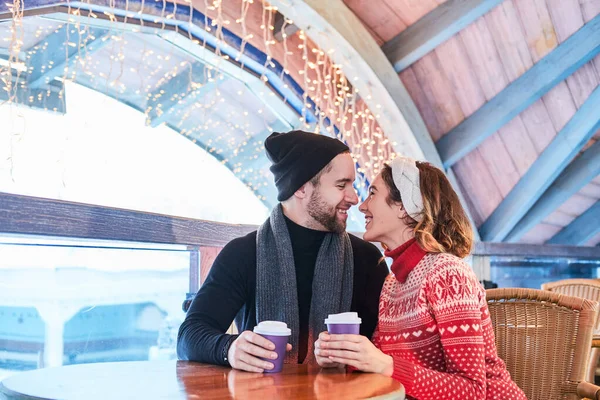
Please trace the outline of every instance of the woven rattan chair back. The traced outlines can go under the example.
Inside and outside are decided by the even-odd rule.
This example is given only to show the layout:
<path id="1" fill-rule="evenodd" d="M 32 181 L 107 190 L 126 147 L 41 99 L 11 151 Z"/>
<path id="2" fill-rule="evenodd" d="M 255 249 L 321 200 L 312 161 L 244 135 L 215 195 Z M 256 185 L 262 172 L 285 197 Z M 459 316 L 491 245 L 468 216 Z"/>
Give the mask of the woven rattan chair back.
<path id="1" fill-rule="evenodd" d="M 592 336 L 598 313 L 598 304 L 589 300 L 535 289 L 489 289 L 486 294 L 498 353 L 505 362 L 512 378 L 525 393 L 529 400 L 566 399 L 580 399 L 584 389 L 590 389 L 590 383 L 584 383 Z"/>
<path id="2" fill-rule="evenodd" d="M 554 282 L 546 283 L 542 285 L 542 290 L 546 290 L 571 296 L 579 297 L 598 302 L 600 303 L 600 280 L 594 279 L 567 279 Z M 599 318 L 596 327 L 596 334 L 600 333 L 600 320 Z"/>

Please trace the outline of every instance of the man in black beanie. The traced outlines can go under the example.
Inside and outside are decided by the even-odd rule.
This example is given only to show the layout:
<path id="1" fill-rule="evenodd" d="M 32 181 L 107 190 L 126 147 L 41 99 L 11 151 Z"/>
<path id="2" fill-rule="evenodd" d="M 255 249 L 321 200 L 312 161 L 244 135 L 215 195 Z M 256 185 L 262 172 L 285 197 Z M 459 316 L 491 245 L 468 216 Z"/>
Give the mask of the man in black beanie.
<path id="1" fill-rule="evenodd" d="M 217 257 L 205 282 L 198 292 L 179 331 L 177 349 L 179 359 L 230 366 L 247 371 L 262 372 L 273 368 L 272 362 L 261 360 L 277 358 L 273 343 L 251 331 L 260 321 L 273 320 L 286 322 L 292 332 L 285 363 L 311 363 L 315 360 L 314 343 L 320 332 L 326 330 L 324 319 L 330 314 L 352 311 L 357 312 L 362 320 L 360 333 L 370 338 L 377 324 L 379 297 L 388 269 L 379 250 L 373 245 L 345 232 L 348 209 L 359 202 L 354 188 L 355 166 L 348 147 L 340 141 L 323 135 L 298 131 L 274 133 L 266 139 L 265 144 L 280 202 L 273 210 L 270 216 L 258 230 L 228 243 Z M 241 335 L 230 335 L 225 333 L 234 319 Z"/>

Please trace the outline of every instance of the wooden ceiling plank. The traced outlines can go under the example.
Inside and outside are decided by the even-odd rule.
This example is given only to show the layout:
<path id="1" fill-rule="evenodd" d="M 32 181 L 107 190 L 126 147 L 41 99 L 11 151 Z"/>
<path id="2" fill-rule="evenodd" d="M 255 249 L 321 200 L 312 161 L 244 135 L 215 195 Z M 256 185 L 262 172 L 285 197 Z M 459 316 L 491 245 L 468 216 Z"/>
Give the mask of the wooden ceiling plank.
<path id="1" fill-rule="evenodd" d="M 448 0 L 413 23 L 408 22 L 409 27 L 383 45 L 382 49 L 398 73 L 402 71 L 427 54 L 503 1 L 504 0 Z M 400 1 L 395 1 L 393 3 L 403 3 Z M 403 4 L 398 4 L 402 8 Z M 419 3 L 427 3 L 423 1 Z"/>
<path id="2" fill-rule="evenodd" d="M 437 48 L 434 53 L 440 57 L 440 64 L 445 74 L 452 83 L 455 95 L 465 115 L 471 115 L 496 93 L 502 90 L 508 82 L 490 33 L 484 18 L 461 32 L 461 37 L 452 38 Z M 501 133 L 490 136 L 477 150 L 490 173 L 492 180 L 482 187 L 477 187 L 477 196 L 484 196 L 481 201 L 491 201 L 491 198 L 484 195 L 493 182 L 503 196 L 509 193 L 519 179 L 520 175 L 506 146 L 511 144 L 502 139 Z M 486 205 L 486 209 L 497 206 L 499 202 Z M 493 80 L 487 79 L 488 73 L 498 78 Z M 473 171 L 471 175 L 479 172 Z"/>
<path id="3" fill-rule="evenodd" d="M 373 7 L 373 0 L 344 0 L 344 2 L 357 16 L 376 36 L 380 40 L 384 43 L 392 38 L 400 32 L 406 29 L 406 25 L 402 20 L 388 5 L 385 1 L 377 1 L 377 7 Z"/>
<path id="4" fill-rule="evenodd" d="M 579 0 L 548 0 L 549 11 L 552 18 L 557 36 L 558 42 L 562 43 L 583 26 L 585 22 Z M 565 80 L 577 107 L 581 106 L 589 96 L 592 91 L 598 84 L 598 78 L 593 63 L 588 63 L 575 72 Z"/>
<path id="5" fill-rule="evenodd" d="M 590 182 L 590 183 L 583 187 L 578 193 L 585 196 L 597 199 L 600 199 L 600 185 Z"/>
<path id="6" fill-rule="evenodd" d="M 487 14 L 484 17 L 508 80 L 512 82 L 533 66 L 533 60 L 529 50 L 517 9 L 512 1 L 506 1 Z M 538 125 L 533 127 L 525 122 L 530 118 L 539 119 L 538 115 L 548 118 L 544 105 L 538 100 L 498 131 L 521 177 L 537 158 L 540 152 L 534 144 L 542 127 Z M 557 133 L 547 120 L 546 125 L 550 127 L 552 138 Z"/>
<path id="7" fill-rule="evenodd" d="M 557 226 L 561 229 L 569 224 L 577 217 L 561 211 L 560 210 L 556 210 L 546 217 L 542 222 L 544 224 L 548 224 Z"/>
<path id="8" fill-rule="evenodd" d="M 561 230 L 561 227 L 552 224 L 540 223 L 533 228 L 525 235 L 521 238 L 520 243 L 531 244 L 537 244 L 537 245 L 545 243 L 549 239 Z"/>
<path id="9" fill-rule="evenodd" d="M 600 232 L 598 232 L 595 236 L 590 239 L 586 244 L 585 242 L 585 246 L 600 246 Z"/>
<path id="10" fill-rule="evenodd" d="M 549 244 L 577 245 L 582 245 L 595 236 L 600 230 L 600 201 L 598 201 L 569 225 L 563 229 L 546 242 Z"/>
<path id="11" fill-rule="evenodd" d="M 434 141 L 438 139 L 442 136 L 443 132 L 440 127 L 436 117 L 436 113 L 433 107 L 430 103 L 417 78 L 412 67 L 410 67 L 399 74 L 401 79 L 424 121 L 429 133 Z"/>
<path id="12" fill-rule="evenodd" d="M 433 0 L 420 0 L 416 1 L 412 0 L 383 0 L 403 21 L 406 26 L 410 26 L 414 24 L 438 6 L 437 2 Z"/>
<path id="13" fill-rule="evenodd" d="M 412 69 L 425 97 L 434 110 L 433 116 L 442 132 L 445 132 L 457 124 L 464 119 L 464 115 L 456 99 L 453 88 L 451 83 L 443 73 L 439 73 L 442 67 L 436 53 L 433 52 L 423 58 L 413 65 Z M 494 180 L 488 180 L 486 186 L 474 186 L 469 188 L 472 196 L 488 201 L 486 194 L 488 190 L 487 186 L 493 184 Z M 467 173 L 474 174 L 477 170 L 480 174 L 487 166 L 484 157 L 477 157 L 471 161 L 479 165 L 477 168 Z M 449 176 L 453 171 L 448 171 Z M 493 178 L 492 173 L 488 177 Z M 476 221 L 473 226 L 476 228 Z"/>
<path id="14" fill-rule="evenodd" d="M 581 190 L 567 199 L 558 209 L 560 211 L 570 215 L 575 218 L 582 214 L 586 210 L 594 204 L 598 199 L 581 194 Z"/>
<path id="15" fill-rule="evenodd" d="M 535 204 L 524 216 L 505 238 L 506 241 L 512 242 L 516 242 L 527 232 L 554 211 L 558 209 L 562 204 L 579 191 L 587 184 L 600 174 L 600 142 L 597 142 L 593 147 L 587 150 L 564 169 L 560 175 L 544 193 L 543 195 Z"/>
<path id="16" fill-rule="evenodd" d="M 494 182 L 493 176 L 488 167 L 483 155 L 477 149 L 464 158 L 452 168 L 465 190 L 466 195 L 470 199 L 470 203 L 474 206 L 471 210 L 473 215 L 474 222 L 478 226 L 483 223 L 501 201 L 503 197 L 498 187 Z"/>
<path id="17" fill-rule="evenodd" d="M 507 87 L 472 115 L 438 141 L 437 147 L 445 167 L 451 166 L 466 154 L 474 149 L 493 133 L 536 101 L 545 93 L 593 58 L 600 52 L 600 17 L 599 15 L 570 37 L 542 60 Z"/>
<path id="18" fill-rule="evenodd" d="M 584 21 L 586 23 L 588 22 L 600 14 L 600 0 L 587 0 L 580 3 L 580 4 Z M 600 80 L 600 55 L 593 60 L 592 64 L 594 65 L 596 73 L 599 80 Z"/>

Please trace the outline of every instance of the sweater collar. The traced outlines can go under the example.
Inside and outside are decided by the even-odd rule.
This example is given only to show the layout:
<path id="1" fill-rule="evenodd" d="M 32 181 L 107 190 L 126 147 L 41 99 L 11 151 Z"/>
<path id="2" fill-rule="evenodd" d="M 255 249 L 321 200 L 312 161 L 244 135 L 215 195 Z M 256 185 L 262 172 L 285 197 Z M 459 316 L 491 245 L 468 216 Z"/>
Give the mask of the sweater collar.
<path id="1" fill-rule="evenodd" d="M 412 238 L 400 246 L 393 250 L 386 250 L 384 253 L 386 257 L 391 257 L 393 261 L 391 269 L 399 283 L 405 283 L 406 279 L 409 274 L 423 258 L 428 253 L 420 247 L 415 238 Z"/>

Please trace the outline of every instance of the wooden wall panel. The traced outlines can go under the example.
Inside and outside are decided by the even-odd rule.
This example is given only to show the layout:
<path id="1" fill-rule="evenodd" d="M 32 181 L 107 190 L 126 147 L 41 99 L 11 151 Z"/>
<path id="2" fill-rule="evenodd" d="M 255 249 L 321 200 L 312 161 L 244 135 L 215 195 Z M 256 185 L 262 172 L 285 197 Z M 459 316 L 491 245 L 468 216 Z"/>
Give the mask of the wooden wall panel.
<path id="1" fill-rule="evenodd" d="M 559 44 L 561 43 L 583 26 L 585 22 L 579 0 L 547 0 L 547 2 Z M 576 106 L 579 108 L 598 84 L 598 79 L 596 71 L 592 63 L 588 63 L 581 68 L 573 73 L 566 81 Z"/>
<path id="2" fill-rule="evenodd" d="M 533 228 L 522 237 L 520 241 L 521 243 L 536 244 L 541 244 L 545 242 L 552 237 L 562 229 L 557 226 L 549 224 L 544 223 L 540 223 Z"/>
<path id="3" fill-rule="evenodd" d="M 493 39 L 484 17 L 482 17 L 473 24 L 466 28 L 458 35 L 464 47 L 466 56 L 470 61 L 473 74 L 461 74 L 463 80 L 468 80 L 476 79 L 487 102 L 506 87 L 508 80 L 502 66 L 499 54 L 494 45 Z M 502 198 L 508 194 L 521 176 L 507 148 L 507 142 L 502 139 L 502 130 L 515 131 L 514 126 L 519 126 L 519 121 L 516 122 L 496 133 L 481 144 L 478 148 L 488 169 L 492 172 L 493 181 L 500 191 Z M 442 59 L 443 64 L 450 62 L 451 53 Z M 489 183 L 481 189 L 481 194 L 485 196 L 485 192 L 489 189 Z M 485 209 L 495 209 L 499 202 L 488 205 Z M 471 171 L 471 175 L 477 174 L 478 168 Z M 492 201 L 490 197 L 481 201 Z M 485 218 L 489 217 L 488 213 Z"/>
<path id="4" fill-rule="evenodd" d="M 558 210 L 567 214 L 571 215 L 575 217 L 580 215 L 584 212 L 590 207 L 595 204 L 598 199 L 590 197 L 577 193 L 570 198 L 558 208 Z"/>
<path id="5" fill-rule="evenodd" d="M 437 130 L 429 132 L 435 140 L 454 127 L 464 119 L 465 113 L 470 114 L 485 100 L 475 82 L 470 91 L 458 88 L 460 80 L 466 82 L 473 77 L 469 70 L 460 71 L 460 66 L 453 68 L 450 64 L 461 61 L 458 53 L 465 53 L 460 47 L 460 42 L 452 39 L 433 52 L 424 57 L 409 68 L 414 75 L 422 91 L 422 95 L 430 106 L 431 111 L 428 119 L 436 121 L 432 125 Z M 459 167 L 454 169 L 469 194 L 476 224 L 480 224 L 495 207 L 495 202 L 500 200 L 501 196 L 489 199 L 487 194 L 492 195 L 499 192 L 487 187 L 494 185 L 494 173 L 488 170 L 488 165 L 481 154 L 475 152 L 469 155 L 470 159 L 466 162 L 470 167 Z M 444 63 L 440 62 L 438 52 L 455 56 L 447 57 Z M 445 69 L 457 72 L 448 76 L 444 73 Z M 506 175 L 500 174 L 501 185 Z M 465 94 L 460 99 L 456 98 L 458 93 Z M 479 199 L 483 199 L 484 207 L 479 204 Z M 473 96 L 468 104 L 466 96 Z M 502 153 L 496 149 L 494 156 Z M 479 100 L 475 97 L 479 92 Z M 417 94 L 417 98 L 422 96 Z"/>
<path id="6" fill-rule="evenodd" d="M 420 113 L 428 130 L 434 141 L 440 138 L 442 134 L 442 131 L 436 119 L 435 111 L 429 102 L 417 79 L 417 78 L 411 66 L 400 73 L 399 76 Z"/>
<path id="7" fill-rule="evenodd" d="M 582 195 L 593 198 L 600 199 L 600 184 L 595 183 L 591 182 L 580 190 L 579 193 Z"/>
<path id="8" fill-rule="evenodd" d="M 388 41 L 401 32 L 407 27 L 400 17 L 389 6 L 386 2 L 381 0 L 377 1 L 371 0 L 344 0 L 344 2 L 357 16 L 373 33 L 374 38 L 379 42 L 383 43 Z"/>
<path id="9" fill-rule="evenodd" d="M 596 16 L 600 14 L 600 0 L 581 0 L 580 2 L 583 18 L 586 23 L 592 19 Z M 600 81 L 600 54 L 591 62 L 596 72 L 599 83 Z M 600 139 L 600 131 L 596 136 L 599 141 Z"/>
<path id="10" fill-rule="evenodd" d="M 512 1 L 506 1 L 484 16 L 489 29 L 507 78 L 508 82 L 514 81 L 534 65 L 521 25 L 517 10 Z M 538 101 L 499 130 L 500 135 L 508 150 L 520 176 L 524 174 L 537 158 L 540 151 L 534 144 L 538 132 L 542 127 L 524 123 L 532 118 L 538 120 L 548 116 L 543 111 L 543 102 Z"/>
<path id="11" fill-rule="evenodd" d="M 557 210 L 548 216 L 544 221 L 545 223 L 557 226 L 562 228 L 568 225 L 575 220 L 575 216 Z"/>
<path id="12" fill-rule="evenodd" d="M 426 14 L 437 7 L 438 3 L 442 3 L 444 1 L 426 0 L 421 0 L 417 1 L 413 0 L 384 0 L 388 7 L 394 11 L 402 20 L 406 26 L 410 26 Z"/>
<path id="13" fill-rule="evenodd" d="M 587 246 L 598 246 L 600 243 L 600 233 L 599 233 L 596 235 L 585 244 Z"/>

